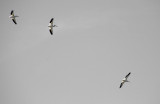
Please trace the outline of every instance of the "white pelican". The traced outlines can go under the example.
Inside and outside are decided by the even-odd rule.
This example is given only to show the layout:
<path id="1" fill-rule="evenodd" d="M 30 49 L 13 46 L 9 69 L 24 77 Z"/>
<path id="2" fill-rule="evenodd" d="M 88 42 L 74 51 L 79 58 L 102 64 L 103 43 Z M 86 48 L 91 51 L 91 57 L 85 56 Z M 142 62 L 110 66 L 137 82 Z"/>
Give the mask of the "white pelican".
<path id="1" fill-rule="evenodd" d="M 55 25 L 53 25 L 53 21 L 54 19 L 53 17 L 50 21 L 49 25 L 48 25 L 50 33 L 51 33 L 52 36 L 53 34 L 53 27 L 58 27 Z"/>
<path id="2" fill-rule="evenodd" d="M 119 88 L 121 88 L 125 82 L 129 82 L 127 79 L 131 73 L 132 72 L 129 72 L 122 81 Z"/>
<path id="3" fill-rule="evenodd" d="M 11 18 L 14 23 L 17 24 L 16 19 L 14 18 L 19 17 L 14 15 L 14 11 L 12 10 L 10 14 L 9 18 Z"/>

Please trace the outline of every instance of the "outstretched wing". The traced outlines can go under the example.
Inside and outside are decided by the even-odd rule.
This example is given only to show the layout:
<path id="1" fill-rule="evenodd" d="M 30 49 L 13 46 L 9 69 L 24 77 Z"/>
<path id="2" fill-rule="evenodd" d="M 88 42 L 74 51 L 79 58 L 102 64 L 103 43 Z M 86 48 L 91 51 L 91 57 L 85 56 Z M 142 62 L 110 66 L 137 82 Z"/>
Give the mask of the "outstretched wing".
<path id="1" fill-rule="evenodd" d="M 125 78 L 128 78 L 131 73 L 130 71 L 126 76 Z"/>
<path id="2" fill-rule="evenodd" d="M 49 29 L 51 35 L 53 35 L 53 29 Z"/>
<path id="3" fill-rule="evenodd" d="M 121 83 L 119 88 L 121 88 L 123 86 L 124 82 Z"/>
<path id="4" fill-rule="evenodd" d="M 15 17 L 14 19 L 11 20 L 16 24 L 17 24 L 16 21 Z"/>
<path id="5" fill-rule="evenodd" d="M 10 14 L 13 15 L 14 15 L 14 11 L 12 10 Z"/>
<path id="6" fill-rule="evenodd" d="M 54 18 L 53 17 L 50 21 L 51 24 L 53 24 L 53 22 Z"/>

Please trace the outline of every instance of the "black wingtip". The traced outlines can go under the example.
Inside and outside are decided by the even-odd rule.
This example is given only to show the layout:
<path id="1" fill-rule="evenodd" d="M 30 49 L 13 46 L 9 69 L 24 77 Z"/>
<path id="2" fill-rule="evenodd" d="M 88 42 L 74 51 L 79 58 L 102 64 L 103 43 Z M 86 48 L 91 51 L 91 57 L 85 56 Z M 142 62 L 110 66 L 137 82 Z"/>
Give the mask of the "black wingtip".
<path id="1" fill-rule="evenodd" d="M 55 19 L 53 18 L 51 18 L 50 23 Z"/>
<path id="2" fill-rule="evenodd" d="M 14 11 L 15 10 L 11 10 L 11 13 L 10 14 L 12 15 Z"/>
<path id="3" fill-rule="evenodd" d="M 15 20 L 13 18 L 12 21 L 16 24 L 17 24 Z"/>
<path id="4" fill-rule="evenodd" d="M 53 33 L 51 29 L 49 30 L 51 35 L 53 35 Z"/>
<path id="5" fill-rule="evenodd" d="M 121 83 L 119 88 L 121 88 L 123 84 Z"/>
<path id="6" fill-rule="evenodd" d="M 130 71 L 126 76 L 125 78 L 129 78 L 128 77 L 131 73 Z"/>

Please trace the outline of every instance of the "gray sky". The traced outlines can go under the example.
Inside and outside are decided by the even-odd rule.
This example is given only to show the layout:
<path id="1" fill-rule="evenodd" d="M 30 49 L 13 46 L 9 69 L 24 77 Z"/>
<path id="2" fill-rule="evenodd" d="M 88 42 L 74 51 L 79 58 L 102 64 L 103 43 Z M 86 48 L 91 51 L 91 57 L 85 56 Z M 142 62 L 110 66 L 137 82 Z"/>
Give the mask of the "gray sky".
<path id="1" fill-rule="evenodd" d="M 160 63 L 160 40 L 160 0 L 94 0 L 96 1 L 88 0 L 37 0 L 0 0 L 0 11 L 1 15 L 0 24 L 0 87 L 0 104 L 129 104 L 159 104 L 160 102 L 159 95 L 160 97 L 160 77 L 159 73 Z M 53 30 L 55 35 L 51 36 L 47 27 L 49 22 L 52 17 L 56 17 L 54 23 L 59 26 Z M 121 80 L 129 72 L 133 72 L 129 78 L 131 82 L 124 85 L 122 89 L 119 89 L 119 87 Z M 18 25 L 16 25 L 9 19 L 10 11 L 15 9 L 15 15 L 18 15 L 17 21 Z"/>

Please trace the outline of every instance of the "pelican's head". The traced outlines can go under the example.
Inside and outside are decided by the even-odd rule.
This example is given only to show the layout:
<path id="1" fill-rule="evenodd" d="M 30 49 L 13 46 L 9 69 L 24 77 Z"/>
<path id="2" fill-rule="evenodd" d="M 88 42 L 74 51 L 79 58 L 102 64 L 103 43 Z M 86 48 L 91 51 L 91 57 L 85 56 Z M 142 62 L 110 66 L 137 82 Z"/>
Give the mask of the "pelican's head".
<path id="1" fill-rule="evenodd" d="M 59 27 L 56 25 L 52 26 L 55 27 Z"/>
<path id="2" fill-rule="evenodd" d="M 126 82 L 131 82 L 127 80 L 126 80 Z"/>

